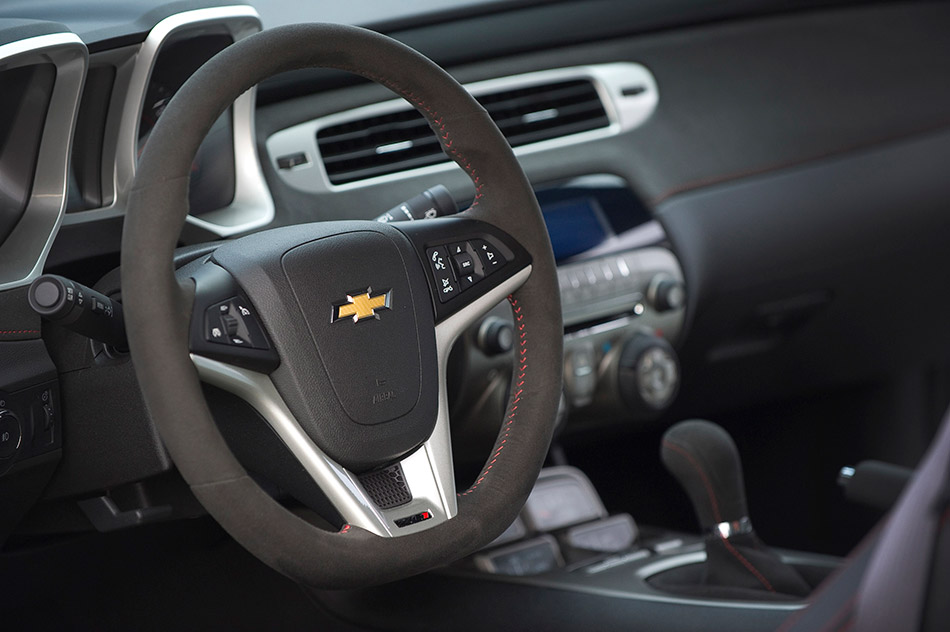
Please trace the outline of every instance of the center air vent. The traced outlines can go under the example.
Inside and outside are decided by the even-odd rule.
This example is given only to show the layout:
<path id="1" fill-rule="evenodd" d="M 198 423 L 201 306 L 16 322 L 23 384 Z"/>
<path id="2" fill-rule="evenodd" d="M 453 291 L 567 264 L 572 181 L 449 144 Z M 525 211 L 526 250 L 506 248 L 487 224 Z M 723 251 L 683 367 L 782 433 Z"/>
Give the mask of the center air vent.
<path id="1" fill-rule="evenodd" d="M 317 142 L 330 182 L 337 185 L 444 162 L 446 158 L 425 119 L 414 108 L 323 127 L 317 133 Z M 593 83 L 585 78 L 481 94 L 477 97 L 513 147 L 521 146 L 605 127 L 610 123 L 602 101 Z"/>

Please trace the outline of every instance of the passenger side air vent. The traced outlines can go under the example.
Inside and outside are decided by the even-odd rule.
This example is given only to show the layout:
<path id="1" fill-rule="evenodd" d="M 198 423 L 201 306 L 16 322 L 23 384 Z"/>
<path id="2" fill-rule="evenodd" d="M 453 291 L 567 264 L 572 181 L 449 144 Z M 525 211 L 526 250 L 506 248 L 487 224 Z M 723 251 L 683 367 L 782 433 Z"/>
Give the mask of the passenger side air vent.
<path id="1" fill-rule="evenodd" d="M 317 143 L 330 183 L 337 185 L 444 162 L 446 158 L 425 119 L 414 108 L 350 121 L 321 128 L 317 133 Z M 480 94 L 476 98 L 486 109 L 513 147 L 525 145 L 606 127 L 611 123 L 599 94 L 592 81 L 585 79 L 576 79 Z"/>

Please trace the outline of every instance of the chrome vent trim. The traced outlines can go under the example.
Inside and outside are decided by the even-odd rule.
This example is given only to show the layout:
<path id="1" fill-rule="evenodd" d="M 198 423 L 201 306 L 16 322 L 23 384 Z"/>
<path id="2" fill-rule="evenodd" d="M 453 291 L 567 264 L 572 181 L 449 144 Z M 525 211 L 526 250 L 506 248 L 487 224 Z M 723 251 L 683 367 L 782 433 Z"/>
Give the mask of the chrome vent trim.
<path id="1" fill-rule="evenodd" d="M 49 251 L 61 225 L 64 213 L 68 162 L 77 112 L 88 59 L 86 46 L 77 35 L 69 31 L 27 38 L 0 46 L 0 69 L 51 63 L 56 67 L 56 72 L 47 112 L 42 127 L 32 186 L 26 206 L 18 222 L 0 245 L 0 291 L 29 284 L 42 273 Z"/>
<path id="2" fill-rule="evenodd" d="M 124 215 L 129 193 L 137 165 L 138 127 L 152 71 L 163 46 L 171 37 L 190 32 L 200 34 L 214 28 L 223 28 L 236 42 L 261 30 L 260 16 L 252 6 L 233 5 L 192 10 L 174 14 L 158 22 L 150 31 L 140 46 L 130 48 L 126 57 L 116 58 L 117 72 L 114 90 L 118 93 L 111 104 L 104 147 L 116 146 L 115 156 L 111 164 L 103 164 L 103 194 L 112 202 L 103 208 L 72 212 L 66 215 L 64 224 L 79 224 Z M 232 121 L 235 158 L 235 185 L 234 198 L 229 206 L 196 216 L 188 215 L 185 220 L 188 224 L 220 237 L 228 237 L 268 225 L 274 219 L 274 204 L 260 167 L 255 139 L 254 117 L 256 86 L 233 101 Z M 97 53 L 104 60 L 108 53 Z"/>
<path id="3" fill-rule="evenodd" d="M 651 73 L 642 65 L 631 63 L 614 63 L 541 71 L 468 84 L 466 88 L 483 104 L 509 139 L 517 155 L 541 152 L 609 137 L 637 127 L 650 117 L 658 102 L 656 83 Z M 458 168 L 445 157 L 422 117 L 403 100 L 395 99 L 323 117 L 276 132 L 267 139 L 266 146 L 271 164 L 287 184 L 308 193 L 348 190 L 420 175 L 444 172 Z M 299 157 L 290 168 L 279 168 L 279 158 Z"/>
<path id="4" fill-rule="evenodd" d="M 423 116 L 414 109 L 405 110 L 321 128 L 317 133 L 317 142 L 327 176 L 332 184 L 338 185 L 447 161 L 446 157 Z M 478 98 L 513 147 L 556 138 L 610 126 L 610 121 L 595 85 L 588 79 L 577 79 L 488 93 Z"/>

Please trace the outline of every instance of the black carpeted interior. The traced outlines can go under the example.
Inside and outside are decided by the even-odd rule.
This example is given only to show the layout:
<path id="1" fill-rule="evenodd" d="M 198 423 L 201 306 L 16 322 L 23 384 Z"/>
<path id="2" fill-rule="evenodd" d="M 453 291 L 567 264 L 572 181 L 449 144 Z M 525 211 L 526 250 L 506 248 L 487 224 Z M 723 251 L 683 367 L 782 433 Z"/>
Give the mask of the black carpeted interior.
<path id="1" fill-rule="evenodd" d="M 195 520 L 166 523 L 106 534 L 91 534 L 60 540 L 19 542 L 19 547 L 9 544 L 0 558 L 0 584 L 3 588 L 3 611 L 2 626 L 3 630 L 150 631 L 191 630 L 216 631 L 309 630 L 349 632 L 356 630 L 319 609 L 296 584 L 276 573 L 241 548 L 208 517 Z"/>

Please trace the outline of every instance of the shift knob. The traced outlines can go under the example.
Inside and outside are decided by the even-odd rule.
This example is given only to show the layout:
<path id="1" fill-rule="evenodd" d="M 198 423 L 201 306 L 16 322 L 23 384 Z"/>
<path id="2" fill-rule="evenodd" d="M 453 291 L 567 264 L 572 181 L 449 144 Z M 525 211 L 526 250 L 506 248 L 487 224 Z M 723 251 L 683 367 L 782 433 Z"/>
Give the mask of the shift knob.
<path id="1" fill-rule="evenodd" d="M 800 597 L 809 594 L 810 586 L 795 568 L 783 562 L 779 556 L 763 544 L 755 534 L 748 516 L 741 462 L 736 446 L 729 434 L 719 426 L 706 421 L 693 420 L 677 423 L 664 434 L 661 446 L 661 461 L 687 492 L 705 534 L 706 560 L 702 585 L 707 595 L 736 596 L 735 591 L 761 590 Z"/>
<path id="2" fill-rule="evenodd" d="M 735 444 L 729 434 L 718 425 L 705 421 L 691 420 L 677 423 L 664 434 L 661 445 L 661 460 L 670 473 L 678 480 L 689 496 L 703 530 L 716 530 L 725 523 L 744 523 L 750 530 L 741 461 Z"/>

